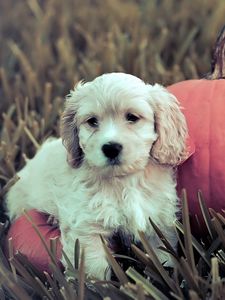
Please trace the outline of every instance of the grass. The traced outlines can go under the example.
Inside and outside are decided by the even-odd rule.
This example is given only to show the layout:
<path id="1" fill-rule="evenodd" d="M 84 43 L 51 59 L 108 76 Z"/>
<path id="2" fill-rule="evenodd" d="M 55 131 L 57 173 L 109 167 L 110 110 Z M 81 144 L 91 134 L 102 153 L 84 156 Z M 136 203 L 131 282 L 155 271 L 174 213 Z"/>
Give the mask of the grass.
<path id="1" fill-rule="evenodd" d="M 202 77 L 210 71 L 211 51 L 219 31 L 224 24 L 225 7 L 223 0 L 208 1 L 170 0 L 65 0 L 24 0 L 18 1 L 0 1 L 0 173 L 0 204 L 2 205 L 5 193 L 17 179 L 16 172 L 24 166 L 26 159 L 33 156 L 43 141 L 50 135 L 59 136 L 59 117 L 62 111 L 65 96 L 77 81 L 82 79 L 89 80 L 104 72 L 120 71 L 134 74 L 151 83 L 158 82 L 166 85 L 183 80 Z M 223 299 L 225 292 L 224 282 L 225 274 L 225 255 L 224 214 L 206 209 L 203 198 L 199 193 L 199 200 L 209 233 L 198 240 L 191 235 L 186 197 L 183 202 L 183 223 L 176 222 L 175 227 L 179 238 L 180 252 L 175 254 L 158 228 L 152 224 L 164 243 L 163 249 L 173 255 L 175 267 L 171 271 L 160 264 L 142 232 L 140 235 L 141 245 L 131 244 L 129 252 L 112 257 L 106 246 L 105 251 L 114 271 L 116 282 L 93 282 L 86 278 L 83 264 L 85 253 L 81 254 L 79 266 L 69 268 L 67 277 L 58 268 L 54 262 L 54 256 L 51 263 L 52 275 L 40 273 L 22 254 L 17 254 L 8 261 L 0 250 L 0 299 L 80 299 L 185 299 Z M 8 223 L 1 208 L 0 221 L 0 235 L 2 243 Z M 123 245 L 125 237 L 118 231 L 117 240 Z M 77 241 L 75 255 L 77 260 L 79 245 Z M 54 253 L 54 241 L 52 241 L 52 256 Z"/>
<path id="2" fill-rule="evenodd" d="M 179 238 L 179 252 L 174 251 L 172 247 L 152 220 L 149 220 L 164 245 L 160 248 L 173 256 L 174 268 L 164 267 L 158 259 L 147 238 L 143 232 L 139 232 L 141 244 L 137 246 L 131 241 L 131 252 L 113 256 L 103 240 L 103 245 L 108 260 L 114 273 L 113 281 L 97 281 L 86 277 L 84 267 L 85 251 L 80 252 L 79 241 L 77 240 L 75 246 L 75 261 L 80 263 L 74 266 L 69 262 L 65 273 L 58 267 L 54 256 L 56 243 L 53 239 L 50 248 L 43 242 L 51 258 L 50 267 L 52 274 L 39 272 L 20 252 L 11 256 L 8 262 L 0 251 L 0 299 L 6 299 L 3 297 L 12 297 L 9 299 L 58 299 L 62 300 L 73 299 L 81 300 L 86 299 L 157 299 L 161 300 L 174 299 L 223 299 L 225 292 L 225 237 L 224 233 L 225 219 L 223 215 L 206 209 L 202 195 L 199 192 L 199 199 L 201 203 L 202 213 L 206 222 L 207 227 L 214 231 L 212 238 L 210 231 L 198 241 L 192 236 L 189 221 L 188 203 L 186 194 L 184 191 L 182 203 L 182 214 L 183 224 L 177 221 L 174 225 Z M 3 240 L 4 230 L 5 225 L 0 224 L 0 239 Z M 121 258 L 130 264 L 129 268 L 124 268 Z M 32 224 L 32 220 L 26 211 L 25 215 Z M 40 233 L 34 224 L 38 235 L 42 238 Z M 62 253 L 67 261 L 66 253 Z"/>

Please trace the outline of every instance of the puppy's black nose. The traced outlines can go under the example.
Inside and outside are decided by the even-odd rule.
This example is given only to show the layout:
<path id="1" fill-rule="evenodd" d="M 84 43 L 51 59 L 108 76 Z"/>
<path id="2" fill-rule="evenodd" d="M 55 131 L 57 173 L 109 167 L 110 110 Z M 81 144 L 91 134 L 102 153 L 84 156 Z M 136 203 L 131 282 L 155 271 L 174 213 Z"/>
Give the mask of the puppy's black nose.
<path id="1" fill-rule="evenodd" d="M 118 157 L 118 156 L 122 150 L 122 148 L 123 148 L 121 144 L 117 143 L 110 142 L 112 143 L 105 144 L 102 146 L 102 150 L 105 156 L 110 159 L 114 159 Z"/>

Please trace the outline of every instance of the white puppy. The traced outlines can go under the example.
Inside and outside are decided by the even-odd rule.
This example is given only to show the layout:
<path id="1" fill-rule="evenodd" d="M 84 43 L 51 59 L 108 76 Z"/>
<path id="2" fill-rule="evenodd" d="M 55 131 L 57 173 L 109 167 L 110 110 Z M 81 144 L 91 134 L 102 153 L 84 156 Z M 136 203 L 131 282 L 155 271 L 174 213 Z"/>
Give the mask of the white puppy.
<path id="1" fill-rule="evenodd" d="M 173 228 L 173 223 L 178 207 L 174 176 L 174 167 L 186 157 L 185 141 L 187 136 L 187 129 L 185 119 L 181 112 L 176 98 L 164 88 L 157 84 L 153 86 L 145 83 L 137 77 L 121 73 L 113 73 L 100 76 L 91 82 L 84 83 L 80 81 L 67 98 L 65 109 L 62 118 L 62 139 L 51 139 L 45 142 L 34 158 L 30 160 L 27 164 L 19 173 L 20 180 L 12 187 L 7 196 L 7 205 L 10 219 L 20 216 L 23 209 L 36 209 L 54 215 L 59 221 L 63 247 L 69 258 L 73 261 L 74 241 L 79 238 L 81 245 L 86 249 L 86 272 L 98 278 L 103 278 L 107 264 L 99 235 L 102 234 L 106 239 L 113 231 L 119 227 L 132 234 L 138 239 L 138 230 L 144 231 L 149 238 L 153 247 L 156 248 L 161 244 L 149 223 L 149 215 L 175 247 L 176 239 Z M 165 253 L 157 251 L 159 258 L 163 261 L 169 259 Z"/>

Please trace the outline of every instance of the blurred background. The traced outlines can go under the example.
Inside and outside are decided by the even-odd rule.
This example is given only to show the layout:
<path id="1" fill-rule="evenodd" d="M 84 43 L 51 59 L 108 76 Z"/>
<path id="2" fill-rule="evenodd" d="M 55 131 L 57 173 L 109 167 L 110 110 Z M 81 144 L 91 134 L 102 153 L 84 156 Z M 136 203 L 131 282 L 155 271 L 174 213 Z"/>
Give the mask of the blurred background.
<path id="1" fill-rule="evenodd" d="M 59 116 L 62 111 L 65 96 L 78 80 L 84 79 L 89 80 L 100 74 L 107 72 L 118 71 L 134 74 L 151 83 L 157 82 L 166 85 L 183 80 L 203 77 L 210 71 L 211 53 L 213 45 L 220 30 L 225 23 L 225 0 L 210 1 L 206 0 L 72 0 L 6 0 L 0 0 L 0 157 L 0 181 L 2 190 L 0 196 L 4 195 L 7 189 L 6 184 L 24 164 L 27 157 L 32 157 L 44 140 L 51 135 L 59 136 Z"/>

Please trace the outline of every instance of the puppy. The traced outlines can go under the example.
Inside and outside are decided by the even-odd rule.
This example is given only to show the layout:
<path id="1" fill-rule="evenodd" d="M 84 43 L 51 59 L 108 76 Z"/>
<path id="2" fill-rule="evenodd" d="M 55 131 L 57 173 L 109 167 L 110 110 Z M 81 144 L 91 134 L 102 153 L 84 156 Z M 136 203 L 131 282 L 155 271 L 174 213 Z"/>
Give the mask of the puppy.
<path id="1" fill-rule="evenodd" d="M 98 77 L 90 82 L 79 82 L 67 97 L 65 108 L 61 121 L 61 139 L 50 139 L 45 142 L 34 158 L 30 160 L 18 174 L 21 179 L 12 187 L 7 196 L 7 205 L 9 217 L 13 219 L 21 215 L 22 209 L 36 209 L 54 215 L 59 221 L 62 245 L 69 258 L 73 261 L 74 241 L 78 237 L 86 255 L 86 272 L 91 276 L 102 279 L 108 265 L 99 235 L 103 235 L 107 239 L 115 229 L 121 228 L 130 233 L 138 240 L 138 230 L 144 231 L 149 238 L 152 246 L 156 249 L 160 246 L 160 242 L 150 224 L 149 217 L 156 223 L 175 248 L 177 240 L 173 228 L 173 223 L 178 207 L 178 199 L 176 193 L 176 183 L 174 179 L 174 167 L 186 158 L 186 148 L 187 128 L 185 120 L 176 98 L 160 85 L 145 84 L 142 80 L 134 76 L 122 73 L 110 73 Z M 163 252 L 157 250 L 157 254 L 161 261 L 166 261 L 170 265 L 170 258 Z"/>

